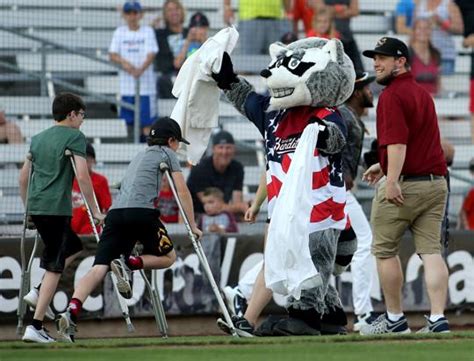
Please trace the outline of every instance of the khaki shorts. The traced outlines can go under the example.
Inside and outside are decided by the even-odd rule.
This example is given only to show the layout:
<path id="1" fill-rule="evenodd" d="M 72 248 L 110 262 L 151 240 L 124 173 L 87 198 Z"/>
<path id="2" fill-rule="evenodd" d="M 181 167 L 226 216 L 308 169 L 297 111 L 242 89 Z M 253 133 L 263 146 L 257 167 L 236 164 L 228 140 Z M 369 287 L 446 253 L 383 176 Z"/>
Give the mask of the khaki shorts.
<path id="1" fill-rule="evenodd" d="M 398 255 L 401 238 L 408 228 L 412 232 L 417 254 L 439 254 L 441 250 L 441 227 L 444 216 L 447 196 L 447 183 L 445 179 L 437 179 L 430 181 L 401 181 L 400 185 L 404 199 L 404 204 L 400 207 L 388 202 L 385 198 L 385 181 L 379 186 L 372 204 L 371 221 L 374 239 L 371 252 L 378 258 L 388 258 Z"/>

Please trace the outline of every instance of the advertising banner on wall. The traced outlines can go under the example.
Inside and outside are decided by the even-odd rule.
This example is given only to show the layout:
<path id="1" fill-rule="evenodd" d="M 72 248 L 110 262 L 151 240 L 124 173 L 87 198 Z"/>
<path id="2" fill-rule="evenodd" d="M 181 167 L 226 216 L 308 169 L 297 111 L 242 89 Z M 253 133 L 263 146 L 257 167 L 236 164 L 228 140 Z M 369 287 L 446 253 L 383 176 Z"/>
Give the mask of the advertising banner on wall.
<path id="1" fill-rule="evenodd" d="M 173 240 L 178 257 L 174 265 L 170 269 L 148 272 L 148 276 L 160 293 L 165 311 L 169 315 L 218 314 L 218 305 L 209 283 L 200 265 L 191 243 L 186 235 L 174 235 Z M 251 269 L 262 260 L 263 235 L 242 235 L 206 235 L 201 242 L 217 283 L 222 288 L 228 285 L 235 286 L 242 277 Z M 450 274 L 448 308 L 453 309 L 462 308 L 468 304 L 474 304 L 474 236 L 468 232 L 452 232 L 452 239 L 446 258 Z M 15 322 L 21 274 L 18 238 L 2 238 L 0 242 L 0 324 Z M 404 295 L 404 308 L 408 311 L 429 311 L 429 303 L 423 280 L 423 266 L 420 258 L 415 252 L 411 241 L 408 236 L 402 243 L 400 257 L 405 276 Z M 94 238 L 83 238 L 84 252 L 65 272 L 51 304 L 56 313 L 65 310 L 74 286 L 92 266 L 96 244 Z M 107 276 L 101 288 L 97 288 L 84 304 L 82 318 L 116 318 L 121 316 L 117 301 L 110 280 Z M 131 317 L 152 316 L 152 307 L 144 282 L 136 271 L 133 278 L 133 297 L 128 301 Z M 352 311 L 352 277 L 349 269 L 336 280 L 332 280 L 340 292 L 344 307 L 348 311 Z M 35 286 L 40 283 L 44 272 L 40 267 L 41 244 L 32 263 L 31 284 Z M 376 310 L 384 310 L 382 296 L 374 266 L 373 285 L 371 292 L 372 301 Z M 275 295 L 273 303 L 267 308 L 267 312 L 283 312 L 284 297 Z M 32 247 L 33 239 L 28 239 L 28 250 Z M 252 275 L 247 275 L 246 279 L 252 279 Z"/>

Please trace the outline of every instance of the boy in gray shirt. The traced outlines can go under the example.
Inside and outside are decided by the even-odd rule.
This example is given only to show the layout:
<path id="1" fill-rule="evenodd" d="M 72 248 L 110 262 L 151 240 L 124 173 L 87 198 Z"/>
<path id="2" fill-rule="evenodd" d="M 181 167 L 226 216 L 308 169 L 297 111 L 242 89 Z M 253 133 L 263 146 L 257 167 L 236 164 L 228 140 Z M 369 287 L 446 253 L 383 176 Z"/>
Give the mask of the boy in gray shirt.
<path id="1" fill-rule="evenodd" d="M 159 192 L 163 175 L 159 165 L 164 162 L 168 165 L 180 199 L 193 231 L 200 238 L 202 234 L 195 222 L 191 195 L 187 187 L 175 152 L 179 146 L 179 141 L 189 144 L 182 136 L 181 130 L 177 122 L 165 116 L 153 123 L 147 141 L 149 146 L 137 154 L 130 164 L 122 181 L 120 191 L 105 220 L 105 225 L 98 247 L 93 267 L 80 281 L 75 290 L 67 310 L 58 317 L 57 324 L 58 333 L 68 341 L 73 342 L 75 323 L 83 303 L 90 294 L 104 278 L 110 268 L 118 278 L 117 287 L 124 298 L 132 298 L 132 292 L 130 284 L 130 270 L 145 269 L 160 269 L 169 267 L 176 261 L 176 255 L 166 229 L 159 219 L 159 211 L 155 209 L 154 204 Z M 130 256 L 137 240 L 143 244 L 143 256 Z"/>

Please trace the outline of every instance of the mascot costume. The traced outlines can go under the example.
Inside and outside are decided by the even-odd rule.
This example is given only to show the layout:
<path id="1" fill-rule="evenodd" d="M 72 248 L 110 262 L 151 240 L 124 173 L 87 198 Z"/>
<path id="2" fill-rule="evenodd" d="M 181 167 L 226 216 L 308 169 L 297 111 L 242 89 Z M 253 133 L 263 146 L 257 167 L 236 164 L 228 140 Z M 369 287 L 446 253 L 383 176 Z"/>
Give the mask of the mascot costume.
<path id="1" fill-rule="evenodd" d="M 267 161 L 268 214 L 271 220 L 265 253 L 265 278 L 266 286 L 276 292 L 287 296 L 288 319 L 278 325 L 280 334 L 319 334 L 324 324 L 344 326 L 347 321 L 337 291 L 329 282 L 330 274 L 342 272 L 349 263 L 356 248 L 356 241 L 351 231 L 348 217 L 344 210 L 346 190 L 343 178 L 341 152 L 345 144 L 346 127 L 336 107 L 348 99 L 354 88 L 355 74 L 352 62 L 344 52 L 342 43 L 336 39 L 306 38 L 287 45 L 275 43 L 270 46 L 271 61 L 267 69 L 260 71 L 269 89 L 270 96 L 257 94 L 249 82 L 235 74 L 230 56 L 224 52 L 221 70 L 212 75 L 233 106 L 256 126 L 264 138 Z M 304 322 L 313 332 L 298 332 L 298 322 Z"/>

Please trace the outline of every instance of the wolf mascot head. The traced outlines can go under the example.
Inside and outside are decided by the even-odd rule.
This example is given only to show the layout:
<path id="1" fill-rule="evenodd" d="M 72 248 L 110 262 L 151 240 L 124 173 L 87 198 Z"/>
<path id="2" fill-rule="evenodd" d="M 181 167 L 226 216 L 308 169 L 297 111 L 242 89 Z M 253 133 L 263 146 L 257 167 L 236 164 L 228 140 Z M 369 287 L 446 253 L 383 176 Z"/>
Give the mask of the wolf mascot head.
<path id="1" fill-rule="evenodd" d="M 261 74 L 265 79 L 271 95 L 270 110 L 289 108 L 299 106 L 311 106 L 315 107 L 336 106 L 342 104 L 352 94 L 355 80 L 355 73 L 352 61 L 344 52 L 342 43 L 336 39 L 330 40 L 312 37 L 300 40 L 287 45 L 278 42 L 270 45 L 270 55 L 272 60 L 267 69 L 262 70 Z"/>

